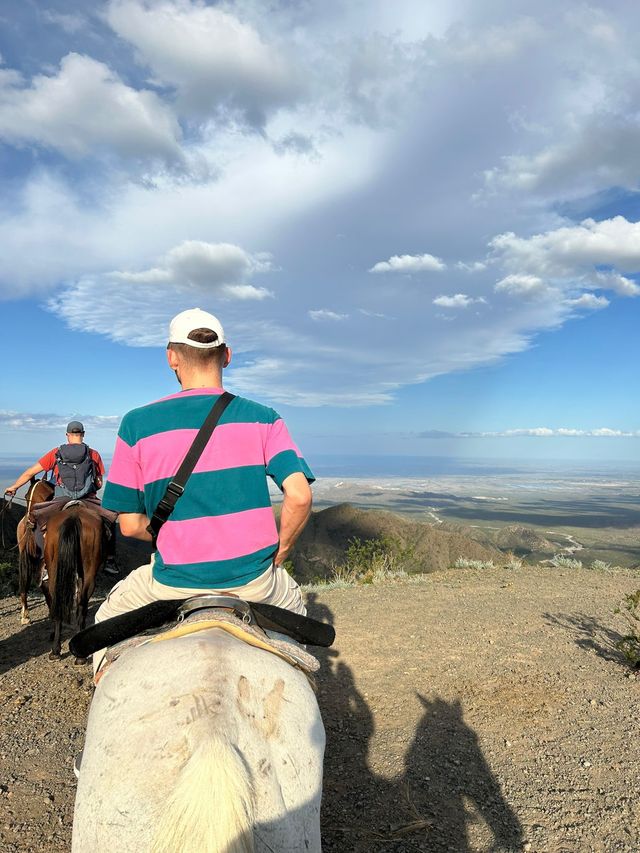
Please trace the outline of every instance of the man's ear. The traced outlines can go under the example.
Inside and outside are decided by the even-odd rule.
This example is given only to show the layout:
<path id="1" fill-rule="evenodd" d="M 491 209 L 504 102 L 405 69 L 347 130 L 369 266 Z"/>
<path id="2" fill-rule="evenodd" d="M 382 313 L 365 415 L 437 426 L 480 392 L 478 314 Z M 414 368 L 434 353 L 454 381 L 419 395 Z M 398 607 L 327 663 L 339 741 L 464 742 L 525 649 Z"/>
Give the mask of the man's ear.
<path id="1" fill-rule="evenodd" d="M 167 360 L 170 367 L 174 372 L 177 369 L 179 364 L 178 359 L 176 352 L 172 349 L 166 349 L 167 356 Z"/>
<path id="2" fill-rule="evenodd" d="M 231 348 L 227 346 L 226 349 L 226 354 L 223 363 L 223 368 L 224 368 L 228 367 L 231 361 L 232 356 L 232 352 Z"/>

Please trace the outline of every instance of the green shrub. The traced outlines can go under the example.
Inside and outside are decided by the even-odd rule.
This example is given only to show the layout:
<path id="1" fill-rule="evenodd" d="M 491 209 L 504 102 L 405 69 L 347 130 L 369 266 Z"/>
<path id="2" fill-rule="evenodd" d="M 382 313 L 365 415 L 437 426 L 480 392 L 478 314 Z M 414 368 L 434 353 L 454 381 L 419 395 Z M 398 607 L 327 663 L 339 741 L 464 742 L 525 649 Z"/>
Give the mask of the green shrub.
<path id="1" fill-rule="evenodd" d="M 583 564 L 582 561 L 560 554 L 556 554 L 552 559 L 548 561 L 550 565 L 558 568 L 579 569 L 583 568 Z"/>
<path id="2" fill-rule="evenodd" d="M 454 564 L 454 568 L 489 569 L 495 568 L 494 560 L 485 561 L 460 557 L 459 557 Z"/>
<path id="3" fill-rule="evenodd" d="M 18 577 L 17 566 L 13 563 L 2 560 L 0 563 L 0 595 L 4 596 L 17 594 L 18 590 Z"/>
<path id="4" fill-rule="evenodd" d="M 287 559 L 282 563 L 282 567 L 290 576 L 295 578 L 295 573 L 293 561 L 291 559 Z"/>
<path id="5" fill-rule="evenodd" d="M 305 589 L 313 589 L 322 586 L 326 588 L 342 588 L 379 583 L 387 580 L 407 577 L 407 573 L 402 567 L 404 560 L 410 560 L 414 554 L 413 549 L 390 537 L 382 536 L 377 538 L 365 540 L 355 537 L 349 540 L 343 562 L 333 566 L 331 574 L 326 580 L 307 585 Z"/>
<path id="6" fill-rule="evenodd" d="M 621 604 L 616 610 L 617 613 L 623 613 L 630 627 L 630 632 L 619 641 L 616 646 L 625 656 L 628 661 L 635 667 L 640 667 L 640 588 L 636 592 L 626 595 Z"/>
<path id="7" fill-rule="evenodd" d="M 613 568 L 611 564 L 601 560 L 594 560 L 588 568 L 594 571 L 603 572 L 609 571 Z"/>

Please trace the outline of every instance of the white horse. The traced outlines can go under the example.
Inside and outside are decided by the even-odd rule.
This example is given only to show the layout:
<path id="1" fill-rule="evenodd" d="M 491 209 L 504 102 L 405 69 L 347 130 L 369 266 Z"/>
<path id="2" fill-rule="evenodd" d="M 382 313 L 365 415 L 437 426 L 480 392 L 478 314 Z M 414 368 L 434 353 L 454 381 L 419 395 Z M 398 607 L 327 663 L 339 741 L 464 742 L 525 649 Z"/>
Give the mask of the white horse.
<path id="1" fill-rule="evenodd" d="M 72 853 L 230 853 L 321 852 L 320 811 L 325 733 L 314 692 L 305 673 L 270 652 L 249 645 L 225 631 L 213 629 L 135 647 L 113 662 L 98 685 L 91 705 L 75 806 Z"/>

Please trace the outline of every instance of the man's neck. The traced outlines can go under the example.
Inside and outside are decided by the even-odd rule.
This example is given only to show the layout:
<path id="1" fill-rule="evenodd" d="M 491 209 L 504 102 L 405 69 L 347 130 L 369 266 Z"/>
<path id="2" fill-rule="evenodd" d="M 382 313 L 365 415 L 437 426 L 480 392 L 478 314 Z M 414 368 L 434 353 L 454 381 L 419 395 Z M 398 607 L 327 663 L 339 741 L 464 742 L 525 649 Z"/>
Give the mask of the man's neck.
<path id="1" fill-rule="evenodd" d="M 222 377 L 220 372 L 209 371 L 205 372 L 195 371 L 189 371 L 185 372 L 183 368 L 180 377 L 180 383 L 183 391 L 199 388 L 222 388 Z"/>

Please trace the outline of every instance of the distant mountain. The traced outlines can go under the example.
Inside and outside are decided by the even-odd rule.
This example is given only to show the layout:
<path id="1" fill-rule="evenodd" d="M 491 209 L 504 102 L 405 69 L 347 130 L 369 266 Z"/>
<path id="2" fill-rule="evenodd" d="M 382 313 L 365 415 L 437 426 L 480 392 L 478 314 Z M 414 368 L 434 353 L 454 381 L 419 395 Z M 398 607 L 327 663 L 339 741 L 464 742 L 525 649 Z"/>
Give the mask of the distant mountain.
<path id="1" fill-rule="evenodd" d="M 340 504 L 314 513 L 297 543 L 293 560 L 296 577 L 303 582 L 330 575 L 334 566 L 343 563 L 350 541 L 356 538 L 363 540 L 386 538 L 394 540 L 405 553 L 402 568 L 410 572 L 430 572 L 445 569 L 453 565 L 459 557 L 484 561 L 493 560 L 499 562 L 503 557 L 502 552 L 494 545 L 477 541 L 469 536 L 465 528 L 444 529 L 383 510 L 361 509 L 349 504 Z"/>
<path id="2" fill-rule="evenodd" d="M 526 556 L 532 553 L 555 553 L 559 546 L 542 535 L 534 529 L 518 525 L 510 525 L 496 532 L 493 540 L 498 547 L 505 550 L 510 550 L 520 556 Z"/>
<path id="3" fill-rule="evenodd" d="M 292 559 L 296 576 L 302 582 L 329 576 L 335 566 L 343 564 L 350 542 L 356 538 L 362 541 L 385 538 L 392 540 L 402 553 L 402 568 L 409 572 L 429 572 L 443 570 L 453 565 L 459 557 L 499 563 L 507 550 L 523 556 L 533 553 L 555 553 L 559 547 L 530 528 L 514 525 L 495 531 L 448 524 L 438 525 L 420 521 L 385 510 L 359 508 L 346 502 L 313 513 L 298 542 Z M 150 544 L 118 536 L 117 550 L 119 563 L 124 573 L 149 561 Z M 14 544 L 16 523 L 24 513 L 24 506 L 13 505 L 4 515 L 3 521 L 7 548 Z"/>

